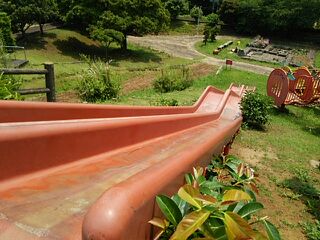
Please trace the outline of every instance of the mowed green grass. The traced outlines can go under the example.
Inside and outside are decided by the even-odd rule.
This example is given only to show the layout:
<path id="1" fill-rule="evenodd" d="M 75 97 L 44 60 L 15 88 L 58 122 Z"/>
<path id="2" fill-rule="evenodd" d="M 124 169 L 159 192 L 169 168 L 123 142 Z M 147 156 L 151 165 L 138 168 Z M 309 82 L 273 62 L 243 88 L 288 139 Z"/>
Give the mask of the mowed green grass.
<path id="1" fill-rule="evenodd" d="M 110 47 L 108 59 L 106 59 L 105 49 L 96 42 L 81 33 L 67 29 L 55 29 L 45 32 L 44 37 L 39 34 L 34 34 L 28 35 L 26 39 L 18 41 L 16 45 L 25 46 L 27 58 L 30 61 L 26 68 L 34 68 L 41 69 L 44 62 L 53 62 L 55 65 L 56 87 L 57 93 L 75 89 L 79 78 L 81 77 L 82 72 L 88 70 L 88 65 L 81 56 L 84 55 L 96 59 L 100 59 L 104 61 L 110 61 L 111 68 L 113 68 L 118 78 L 124 81 L 139 74 L 139 71 L 144 69 L 166 67 L 176 65 L 183 65 L 192 63 L 192 61 L 185 59 L 173 57 L 166 54 L 157 52 L 153 50 L 129 44 L 126 52 L 121 51 L 115 44 Z M 24 79 L 23 88 L 31 88 L 44 86 L 44 78 L 39 76 L 23 76 Z M 24 58 L 24 52 L 19 50 L 16 54 L 16 58 Z"/>
<path id="2" fill-rule="evenodd" d="M 205 54 L 209 56 L 221 59 L 229 59 L 237 61 L 245 62 L 263 66 L 276 67 L 281 66 L 280 64 L 263 62 L 241 58 L 237 54 L 232 52 L 231 50 L 236 48 L 237 46 L 242 49 L 244 49 L 248 43 L 252 42 L 252 38 L 246 37 L 223 37 L 223 38 L 215 40 L 214 42 L 208 41 L 206 45 L 202 42 L 199 42 L 195 44 L 195 48 L 200 52 Z M 228 46 L 228 47 L 221 50 L 219 54 L 215 55 L 213 55 L 213 50 L 217 49 L 217 47 L 229 41 L 233 41 L 233 44 Z M 240 41 L 240 43 L 238 46 L 238 41 Z"/>
<path id="3" fill-rule="evenodd" d="M 320 50 L 318 50 L 315 57 L 315 63 L 314 63 L 316 68 L 320 68 Z"/>

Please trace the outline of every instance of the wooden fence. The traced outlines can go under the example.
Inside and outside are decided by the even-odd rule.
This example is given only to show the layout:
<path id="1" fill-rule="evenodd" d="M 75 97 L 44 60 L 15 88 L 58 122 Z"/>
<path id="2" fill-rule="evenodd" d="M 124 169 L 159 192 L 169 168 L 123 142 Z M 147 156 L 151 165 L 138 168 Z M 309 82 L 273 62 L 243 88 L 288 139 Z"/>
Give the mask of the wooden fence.
<path id="1" fill-rule="evenodd" d="M 56 101 L 55 90 L 55 83 L 54 68 L 54 64 L 52 63 L 44 63 L 44 69 L 0 69 L 0 73 L 7 75 L 45 75 L 45 88 L 24 89 L 17 91 L 22 95 L 34 94 L 41 93 L 46 93 L 47 98 L 47 102 L 54 102 Z"/>

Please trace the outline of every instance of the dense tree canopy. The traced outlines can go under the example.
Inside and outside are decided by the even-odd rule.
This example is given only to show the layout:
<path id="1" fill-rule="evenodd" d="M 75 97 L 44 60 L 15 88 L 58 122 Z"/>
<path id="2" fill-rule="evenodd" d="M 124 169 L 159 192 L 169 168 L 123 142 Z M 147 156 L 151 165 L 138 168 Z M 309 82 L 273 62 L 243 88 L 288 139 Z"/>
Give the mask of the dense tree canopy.
<path id="1" fill-rule="evenodd" d="M 320 12 L 320 0 L 224 0 L 221 5 L 219 12 L 221 18 L 225 23 L 235 27 L 238 31 L 250 33 L 260 32 L 279 33 L 288 33 L 303 30 L 312 29 L 314 25 L 320 18 L 319 12 Z"/>
<path id="2" fill-rule="evenodd" d="M 3 12 L 0 12 L 0 37 L 1 41 L 2 41 L 0 45 L 11 46 L 15 45 L 15 44 L 14 40 L 12 36 L 11 25 L 11 21 L 7 14 Z"/>
<path id="3" fill-rule="evenodd" d="M 163 0 L 165 8 L 169 11 L 170 15 L 170 16 L 172 19 L 176 19 L 178 15 L 184 14 L 188 14 L 189 12 L 189 2 L 186 0 Z"/>
<path id="4" fill-rule="evenodd" d="M 92 29 L 92 35 L 96 38 L 103 33 L 108 33 L 108 36 L 118 41 L 121 32 L 124 37 L 123 40 L 120 45 L 121 45 L 122 49 L 126 49 L 127 45 L 126 38 L 128 34 L 142 35 L 151 32 L 156 33 L 165 28 L 169 22 L 169 12 L 164 7 L 163 3 L 159 0 L 107 0 L 98 2 L 90 0 L 82 0 L 77 2 L 67 14 L 66 19 L 68 22 L 76 24 L 84 29 Z M 107 29 L 115 31 L 102 31 Z M 114 37 L 116 32 L 118 32 L 116 37 Z M 103 39 L 101 35 L 99 39 Z"/>
<path id="5" fill-rule="evenodd" d="M 16 0 L 6 1 L 0 0 L 0 11 L 4 11 L 10 16 L 12 23 L 12 27 L 14 31 L 18 31 L 24 34 L 27 29 L 34 23 L 38 23 L 40 27 L 41 33 L 43 33 L 43 24 L 47 22 L 58 14 L 58 9 L 55 0 Z"/>

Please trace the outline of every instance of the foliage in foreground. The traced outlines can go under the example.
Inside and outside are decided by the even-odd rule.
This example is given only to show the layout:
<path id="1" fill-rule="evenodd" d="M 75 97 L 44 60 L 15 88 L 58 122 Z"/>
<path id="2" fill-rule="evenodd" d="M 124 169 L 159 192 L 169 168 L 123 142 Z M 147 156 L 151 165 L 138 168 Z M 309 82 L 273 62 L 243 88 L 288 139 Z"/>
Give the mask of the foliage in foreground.
<path id="1" fill-rule="evenodd" d="M 157 196 L 156 201 L 166 219 L 154 218 L 148 222 L 161 229 L 155 239 L 168 239 L 172 240 L 177 239 L 181 240 L 190 239 L 208 239 L 231 240 L 242 239 L 277 240 L 281 239 L 278 231 L 273 224 L 268 221 L 266 217 L 259 218 L 255 215 L 259 210 L 263 209 L 263 205 L 256 201 L 255 193 L 259 193 L 256 184 L 256 176 L 253 169 L 235 157 L 230 156 L 213 159 L 212 164 L 205 169 L 201 168 L 194 169 L 193 174 L 186 174 L 185 178 L 187 183 L 179 189 L 178 193 L 170 198 L 164 195 Z M 267 235 L 256 230 L 255 227 L 259 223 L 264 225 Z"/>
<path id="2" fill-rule="evenodd" d="M 269 112 L 271 108 L 271 103 L 270 99 L 263 95 L 256 92 L 249 92 L 245 94 L 240 103 L 240 108 L 242 112 L 243 120 L 243 125 L 250 128 L 257 129 L 263 129 L 268 122 L 269 120 Z"/>
<path id="3" fill-rule="evenodd" d="M 21 99 L 20 95 L 17 91 L 20 87 L 22 83 L 23 82 L 19 79 L 12 76 L 6 76 L 2 74 L 0 74 L 0 100 L 19 100 Z"/>
<path id="4" fill-rule="evenodd" d="M 99 61 L 93 61 L 89 60 L 88 62 L 89 66 L 88 70 L 83 73 L 80 80 L 77 88 L 80 98 L 85 101 L 90 102 L 100 102 L 112 99 L 117 98 L 120 90 L 120 85 L 118 81 L 114 79 L 112 79 L 109 64 Z"/>
<path id="5" fill-rule="evenodd" d="M 182 67 L 181 69 L 176 70 L 172 69 L 165 72 L 163 71 L 161 72 L 161 76 L 154 81 L 153 84 L 154 89 L 158 92 L 164 93 L 168 92 L 177 91 L 181 91 L 191 86 L 192 85 L 192 81 L 190 78 L 189 72 L 189 68 Z"/>

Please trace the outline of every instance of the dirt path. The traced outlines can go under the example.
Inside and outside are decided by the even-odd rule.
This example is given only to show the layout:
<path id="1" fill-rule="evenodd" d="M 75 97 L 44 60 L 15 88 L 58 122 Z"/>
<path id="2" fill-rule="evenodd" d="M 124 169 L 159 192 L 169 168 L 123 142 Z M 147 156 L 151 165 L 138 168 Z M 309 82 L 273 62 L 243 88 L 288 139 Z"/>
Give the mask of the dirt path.
<path id="1" fill-rule="evenodd" d="M 209 57 L 195 50 L 194 45 L 197 42 L 202 40 L 203 36 L 199 35 L 193 36 L 186 36 L 188 35 L 180 36 L 171 36 L 162 35 L 158 36 L 151 36 L 137 37 L 129 36 L 129 42 L 146 47 L 149 47 L 156 50 L 167 53 L 174 56 L 183 58 L 192 59 L 200 59 L 200 61 L 210 64 L 220 66 L 225 66 L 225 60 L 218 59 L 213 57 Z M 234 62 L 233 67 L 237 69 L 243 70 L 260 74 L 269 75 L 273 68 L 266 67 L 247 63 L 241 62 Z M 218 36 L 218 38 L 224 38 L 224 36 Z"/>

